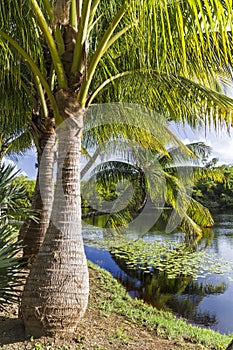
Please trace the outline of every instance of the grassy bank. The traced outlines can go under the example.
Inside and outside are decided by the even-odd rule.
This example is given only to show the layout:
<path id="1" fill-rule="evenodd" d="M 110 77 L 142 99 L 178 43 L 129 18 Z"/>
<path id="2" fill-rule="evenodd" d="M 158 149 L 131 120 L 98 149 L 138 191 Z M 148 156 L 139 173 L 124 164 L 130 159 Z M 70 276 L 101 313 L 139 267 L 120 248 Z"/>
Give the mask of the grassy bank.
<path id="1" fill-rule="evenodd" d="M 222 335 L 213 331 L 192 326 L 181 320 L 174 317 L 171 313 L 158 311 L 152 307 L 139 300 L 133 299 L 128 295 L 123 287 L 107 272 L 97 267 L 93 264 L 89 262 L 90 284 L 90 297 L 88 309 L 76 332 L 71 339 L 54 339 L 48 338 L 32 339 L 25 339 L 23 327 L 21 321 L 17 316 L 15 305 L 7 315 L 5 311 L 0 314 L 0 350 L 7 350 L 19 349 L 52 350 L 119 350 L 123 349 L 132 350 L 142 349 L 147 350 L 172 350 L 225 349 L 231 340 L 230 336 Z"/>
<path id="2" fill-rule="evenodd" d="M 217 332 L 204 328 L 193 326 L 184 321 L 185 320 L 178 319 L 170 312 L 157 311 L 152 307 L 147 305 L 142 301 L 134 299 L 127 295 L 121 285 L 114 279 L 113 279 L 109 273 L 91 264 L 89 265 L 98 271 L 98 286 L 100 289 L 100 295 L 105 296 L 105 300 L 98 305 L 100 309 L 109 314 L 112 312 L 119 313 L 137 324 L 137 325 L 145 327 L 156 332 L 156 335 L 182 342 L 186 341 L 206 346 L 209 349 L 225 349 L 231 340 L 230 336 L 223 335 Z"/>

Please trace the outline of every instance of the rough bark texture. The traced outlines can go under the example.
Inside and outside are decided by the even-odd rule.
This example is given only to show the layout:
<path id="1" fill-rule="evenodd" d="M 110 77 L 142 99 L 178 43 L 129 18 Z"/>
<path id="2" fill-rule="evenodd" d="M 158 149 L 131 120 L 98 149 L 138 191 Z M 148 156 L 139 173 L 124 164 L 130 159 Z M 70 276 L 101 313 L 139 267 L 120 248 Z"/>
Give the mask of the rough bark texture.
<path id="1" fill-rule="evenodd" d="M 40 148 L 38 154 L 38 163 L 39 165 L 35 189 L 32 201 L 32 206 L 31 208 L 37 212 L 37 221 L 31 220 L 30 218 L 26 220 L 21 229 L 18 238 L 23 239 L 24 251 L 24 255 L 28 260 L 32 261 L 39 250 L 44 239 L 49 223 L 53 200 L 54 186 L 53 177 L 53 173 L 55 150 L 55 132 L 52 130 L 43 134 L 40 140 Z M 40 195 L 46 192 L 46 195 Z"/>
<path id="2" fill-rule="evenodd" d="M 58 171 L 56 187 L 50 223 L 45 239 L 39 252 L 33 264 L 23 293 L 21 310 L 26 332 L 26 335 L 32 335 L 36 337 L 43 335 L 59 335 L 66 336 L 73 333 L 80 319 L 85 312 L 88 303 L 89 285 L 88 270 L 84 250 L 81 231 L 81 211 L 80 178 L 81 138 L 81 133 L 83 125 L 83 118 L 84 110 L 78 108 L 75 104 L 69 103 L 66 98 L 63 118 L 68 118 L 57 131 L 59 144 L 58 161 Z"/>

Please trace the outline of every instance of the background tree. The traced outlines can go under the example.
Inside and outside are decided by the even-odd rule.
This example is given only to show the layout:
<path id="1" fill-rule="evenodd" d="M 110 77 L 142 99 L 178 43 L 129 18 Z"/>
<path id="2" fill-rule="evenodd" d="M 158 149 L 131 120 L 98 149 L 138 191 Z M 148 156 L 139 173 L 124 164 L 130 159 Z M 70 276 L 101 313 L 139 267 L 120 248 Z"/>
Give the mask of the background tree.
<path id="1" fill-rule="evenodd" d="M 131 150 L 128 144 L 128 150 L 122 156 L 122 160 L 108 161 L 96 166 L 92 172 L 90 178 L 83 183 L 83 191 L 86 204 L 90 203 L 89 210 L 81 217 L 89 218 L 101 215 L 105 215 L 104 226 L 114 227 L 118 230 L 125 230 L 127 226 L 144 208 L 150 201 L 150 215 L 156 217 L 159 210 L 165 230 L 168 224 L 176 230 L 177 226 L 185 233 L 187 238 L 201 238 L 203 229 L 213 225 L 213 219 L 209 210 L 194 198 L 192 198 L 192 188 L 197 181 L 204 178 L 208 181 L 221 182 L 224 180 L 224 176 L 217 168 L 209 169 L 201 166 L 202 158 L 206 158 L 210 154 L 210 149 L 203 142 L 187 144 L 186 147 L 193 152 L 187 154 L 187 150 L 178 146 L 168 148 L 167 153 L 163 155 L 155 149 L 151 149 L 151 157 L 145 161 L 146 155 L 143 149 L 139 149 L 137 154 L 132 155 L 136 150 Z M 147 177 L 148 168 L 153 167 L 155 158 L 158 163 L 157 172 L 150 171 L 149 180 Z M 164 186 L 161 186 L 161 177 L 165 180 Z M 94 198 L 94 206 L 100 210 L 92 209 Z M 158 205 L 163 197 L 162 207 Z M 125 139 L 123 143 L 128 143 Z"/>
<path id="2" fill-rule="evenodd" d="M 220 166 L 216 166 L 215 169 L 222 175 L 223 181 L 215 181 L 211 179 L 203 177 L 196 182 L 193 193 L 194 198 L 201 202 L 206 206 L 213 212 L 220 209 L 228 209 L 232 208 L 233 204 L 233 170 L 232 166 L 224 165 Z M 208 167 L 206 171 L 210 170 L 212 169 Z"/>
<path id="3" fill-rule="evenodd" d="M 80 0 L 69 1 L 29 0 L 25 1 L 3 1 L 0 6 L 0 28 L 1 46 L 4 53 L 2 62 L 6 62 L 5 52 L 10 52 L 9 56 L 18 67 L 19 74 L 14 76 L 16 81 L 21 80 L 21 65 L 22 59 L 29 68 L 33 85 L 29 92 L 32 98 L 39 102 L 40 111 L 35 107 L 37 123 L 45 126 L 47 136 L 54 135 L 54 124 L 59 132 L 57 189 L 54 198 L 50 224 L 43 244 L 32 267 L 23 297 L 22 311 L 27 333 L 38 335 L 45 333 L 72 333 L 86 308 L 88 295 L 88 277 L 81 235 L 80 168 L 81 135 L 85 112 L 91 102 L 101 96 L 100 102 L 113 99 L 140 102 L 155 108 L 169 118 L 188 120 L 196 126 L 200 120 L 213 119 L 218 124 L 222 118 L 229 122 L 231 100 L 220 93 L 222 80 L 226 81 L 226 75 L 231 76 L 231 21 L 232 7 L 231 2 L 218 0 L 194 3 L 190 0 L 169 2 L 162 0 L 154 4 L 148 1 L 116 1 L 110 5 L 103 1 Z M 51 195 L 47 203 L 52 203 L 52 187 L 50 182 L 53 165 L 53 154 L 54 140 L 50 140 L 46 155 L 49 176 L 44 185 L 44 189 Z M 9 77 L 9 70 L 3 70 Z M 64 194 L 61 198 L 61 187 Z M 63 127 L 58 128 L 63 121 Z"/>
<path id="4" fill-rule="evenodd" d="M 22 186 L 24 190 L 24 196 L 20 198 L 19 198 L 15 201 L 16 203 L 17 209 L 18 207 L 20 211 L 20 208 L 31 208 L 33 195 L 35 190 L 35 185 L 36 181 L 34 180 L 30 180 L 26 177 L 28 176 L 26 176 L 22 175 L 18 176 L 14 179 L 13 184 L 17 184 L 22 185 Z M 21 221 L 21 222 L 26 219 L 25 215 L 21 212 L 19 216 L 18 215 L 17 220 Z"/>

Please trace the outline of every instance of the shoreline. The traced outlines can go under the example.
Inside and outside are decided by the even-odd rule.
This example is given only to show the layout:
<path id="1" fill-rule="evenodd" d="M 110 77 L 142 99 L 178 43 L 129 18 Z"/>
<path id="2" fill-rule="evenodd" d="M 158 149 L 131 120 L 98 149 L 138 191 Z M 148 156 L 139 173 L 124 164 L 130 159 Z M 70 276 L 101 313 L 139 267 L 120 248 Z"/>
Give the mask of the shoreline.
<path id="1" fill-rule="evenodd" d="M 172 313 L 157 310 L 151 306 L 147 305 L 142 301 L 137 299 L 132 299 L 118 281 L 112 277 L 110 273 L 89 262 L 90 286 L 90 294 L 89 305 L 86 313 L 72 339 L 53 339 L 46 337 L 38 339 L 31 338 L 25 340 L 23 326 L 21 321 L 17 315 L 17 305 L 14 304 L 8 307 L 8 312 L 4 311 L 0 312 L 0 350 L 19 350 L 23 349 L 32 350 L 124 350 L 134 350 L 143 348 L 145 350 L 199 350 L 225 350 L 232 338 L 231 336 L 223 335 L 217 332 L 189 324 L 184 320 L 176 318 Z"/>

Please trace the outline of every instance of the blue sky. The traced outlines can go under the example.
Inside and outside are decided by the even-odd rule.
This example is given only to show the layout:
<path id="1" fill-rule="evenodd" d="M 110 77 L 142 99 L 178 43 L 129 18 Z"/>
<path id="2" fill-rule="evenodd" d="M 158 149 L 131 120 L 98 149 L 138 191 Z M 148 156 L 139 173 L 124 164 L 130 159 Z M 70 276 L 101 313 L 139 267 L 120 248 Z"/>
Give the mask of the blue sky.
<path id="1" fill-rule="evenodd" d="M 32 150 L 28 150 L 24 156 L 20 157 L 19 157 L 17 161 L 16 160 L 4 159 L 4 162 L 7 164 L 16 165 L 17 170 L 20 170 L 20 174 L 22 175 L 26 175 L 29 179 L 36 179 L 37 169 L 35 166 L 36 162 L 36 153 L 35 149 L 30 149 Z"/>

